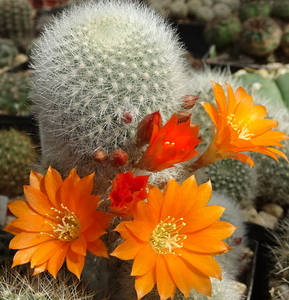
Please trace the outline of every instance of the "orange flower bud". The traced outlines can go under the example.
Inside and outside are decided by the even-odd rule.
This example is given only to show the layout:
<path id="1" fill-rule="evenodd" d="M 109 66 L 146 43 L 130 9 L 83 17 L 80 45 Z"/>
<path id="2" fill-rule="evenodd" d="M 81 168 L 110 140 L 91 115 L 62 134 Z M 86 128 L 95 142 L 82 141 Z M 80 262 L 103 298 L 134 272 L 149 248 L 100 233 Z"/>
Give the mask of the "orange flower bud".
<path id="1" fill-rule="evenodd" d="M 109 157 L 109 160 L 112 165 L 116 167 L 121 167 L 125 166 L 128 162 L 129 158 L 128 154 L 123 150 L 121 149 L 117 149 L 112 152 Z"/>
<path id="2" fill-rule="evenodd" d="M 187 112 L 188 111 L 178 111 L 176 114 L 176 115 L 178 119 L 178 124 L 185 122 L 190 119 L 190 118 L 192 114 Z"/>
<path id="3" fill-rule="evenodd" d="M 127 112 L 123 113 L 121 120 L 126 124 L 127 124 L 131 123 L 133 118 L 130 112 Z"/>
<path id="4" fill-rule="evenodd" d="M 139 147 L 149 143 L 150 140 L 153 132 L 153 130 L 159 131 L 162 125 L 162 119 L 159 111 L 154 112 L 154 113 L 146 115 L 139 123 L 137 127 L 137 146 Z"/>
<path id="5" fill-rule="evenodd" d="M 196 102 L 199 98 L 199 97 L 191 95 L 187 95 L 183 97 L 182 98 L 182 103 L 183 101 L 182 107 L 186 109 L 190 109 L 194 107 Z"/>
<path id="6" fill-rule="evenodd" d="M 103 149 L 99 149 L 97 150 L 92 154 L 93 158 L 96 162 L 101 163 L 105 161 L 106 161 L 107 157 L 107 155 L 106 151 L 102 150 Z"/>

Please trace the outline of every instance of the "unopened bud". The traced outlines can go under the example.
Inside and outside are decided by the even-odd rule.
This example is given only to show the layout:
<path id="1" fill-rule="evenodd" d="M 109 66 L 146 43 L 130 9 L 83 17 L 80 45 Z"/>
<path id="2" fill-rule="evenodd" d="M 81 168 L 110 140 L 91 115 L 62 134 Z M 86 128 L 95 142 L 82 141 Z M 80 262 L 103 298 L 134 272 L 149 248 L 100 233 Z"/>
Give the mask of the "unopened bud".
<path id="1" fill-rule="evenodd" d="M 97 150 L 92 154 L 93 158 L 96 162 L 101 163 L 105 161 L 106 161 L 107 157 L 108 157 L 106 151 L 102 150 L 103 149 L 99 149 Z"/>
<path id="2" fill-rule="evenodd" d="M 125 166 L 128 162 L 129 158 L 128 154 L 123 150 L 121 149 L 117 149 L 112 152 L 109 157 L 109 160 L 112 165 L 116 167 L 121 167 Z"/>
<path id="3" fill-rule="evenodd" d="M 190 119 L 190 118 L 192 114 L 187 112 L 188 111 L 178 111 L 176 114 L 176 115 L 178 119 L 178 124 L 185 122 Z"/>
<path id="4" fill-rule="evenodd" d="M 237 245 L 241 244 L 242 240 L 242 238 L 240 237 L 238 238 L 234 238 L 234 241 L 236 245 Z"/>
<path id="5" fill-rule="evenodd" d="M 199 98 L 199 97 L 191 95 L 187 95 L 183 97 L 182 98 L 182 107 L 186 109 L 190 109 L 194 107 L 196 103 L 196 102 Z"/>
<path id="6" fill-rule="evenodd" d="M 156 112 L 146 115 L 139 123 L 137 127 L 137 146 L 139 147 L 149 143 L 153 130 L 155 126 L 159 129 L 161 128 L 162 124 L 162 119 L 159 111 L 156 111 Z"/>
<path id="7" fill-rule="evenodd" d="M 130 112 L 127 112 L 123 113 L 121 120 L 126 124 L 127 124 L 131 123 L 133 118 Z"/>

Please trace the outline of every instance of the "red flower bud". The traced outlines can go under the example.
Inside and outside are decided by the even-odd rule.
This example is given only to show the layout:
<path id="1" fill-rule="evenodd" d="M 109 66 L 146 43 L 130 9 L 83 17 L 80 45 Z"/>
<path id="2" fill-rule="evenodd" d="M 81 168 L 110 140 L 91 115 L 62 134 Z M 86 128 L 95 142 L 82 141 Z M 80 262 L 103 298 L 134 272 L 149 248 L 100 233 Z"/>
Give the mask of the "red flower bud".
<path id="1" fill-rule="evenodd" d="M 236 245 L 237 245 L 241 244 L 242 240 L 242 239 L 240 236 L 239 238 L 235 238 L 234 241 Z"/>
<path id="2" fill-rule="evenodd" d="M 133 118 L 130 112 L 127 112 L 123 113 L 121 120 L 126 124 L 127 124 L 131 123 Z"/>
<path id="3" fill-rule="evenodd" d="M 190 109 L 194 107 L 196 102 L 199 98 L 199 97 L 191 95 L 187 95 L 183 97 L 182 98 L 182 107 L 186 109 Z"/>
<path id="4" fill-rule="evenodd" d="M 178 124 L 185 122 L 190 119 L 190 118 L 192 114 L 187 112 L 188 111 L 178 111 L 176 114 L 176 115 L 178 119 Z"/>
<path id="5" fill-rule="evenodd" d="M 139 147 L 149 143 L 154 129 L 155 131 L 159 131 L 162 125 L 162 119 L 159 111 L 154 112 L 154 113 L 146 115 L 139 123 L 137 127 L 137 146 Z"/>
<path id="6" fill-rule="evenodd" d="M 97 150 L 92 154 L 93 158 L 96 162 L 101 163 L 105 161 L 106 161 L 107 157 L 107 155 L 106 151 L 102 150 L 103 149 L 99 149 Z"/>
<path id="7" fill-rule="evenodd" d="M 121 167 L 125 166 L 128 162 L 129 158 L 128 154 L 123 150 L 121 149 L 117 149 L 112 152 L 109 157 L 109 160 L 112 165 L 116 167 Z"/>

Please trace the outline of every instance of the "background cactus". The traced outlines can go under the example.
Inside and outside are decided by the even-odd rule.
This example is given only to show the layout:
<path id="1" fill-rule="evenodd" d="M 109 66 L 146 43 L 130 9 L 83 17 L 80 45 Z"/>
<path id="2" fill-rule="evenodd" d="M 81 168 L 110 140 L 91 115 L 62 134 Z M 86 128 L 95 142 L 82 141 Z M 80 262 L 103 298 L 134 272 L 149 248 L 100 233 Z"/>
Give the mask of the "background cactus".
<path id="1" fill-rule="evenodd" d="M 10 196 L 15 196 L 23 193 L 23 185 L 28 183 L 28 179 L 31 166 L 35 161 L 36 153 L 30 137 L 21 132 L 12 129 L 10 130 L 1 130 L 0 133 L 0 194 Z"/>
<path id="2" fill-rule="evenodd" d="M 272 16 L 286 20 L 289 20 L 289 1 L 287 0 L 274 0 L 272 4 Z"/>
<path id="3" fill-rule="evenodd" d="M 221 49 L 231 44 L 236 40 L 238 35 L 241 30 L 241 24 L 240 19 L 233 15 L 217 19 L 207 24 L 207 25 L 204 31 L 204 37 L 206 42 L 210 45 L 215 45 L 217 49 Z"/>
<path id="4" fill-rule="evenodd" d="M 263 16 L 259 16 L 254 18 L 251 18 L 244 22 L 240 33 L 239 42 L 240 46 L 244 52 L 254 56 L 261 57 L 267 56 L 275 50 L 279 46 L 281 39 L 282 35 L 282 31 L 280 27 L 272 18 Z"/>
<path id="5" fill-rule="evenodd" d="M 147 114 L 160 109 L 165 122 L 175 112 L 181 109 L 181 97 L 191 92 L 190 79 L 188 74 L 189 64 L 183 57 L 183 51 L 172 29 L 156 14 L 144 6 L 129 2 L 110 1 L 96 4 L 89 2 L 65 11 L 59 19 L 50 27 L 46 29 L 41 40 L 32 51 L 33 69 L 31 97 L 36 105 L 36 116 L 39 122 L 42 147 L 41 167 L 51 165 L 64 175 L 76 165 L 81 176 L 96 171 L 100 184 L 95 186 L 100 190 L 109 187 L 108 179 L 114 177 L 116 173 L 131 169 L 131 164 L 141 156 L 141 150 L 135 147 L 137 123 Z M 93 161 L 93 153 L 99 149 L 104 150 L 109 156 L 114 150 L 121 149 L 129 154 L 128 166 L 121 168 L 112 167 L 109 160 L 101 164 Z M 125 113 L 131 116 L 131 123 L 124 122 L 123 117 Z M 102 182 L 107 182 L 107 186 Z"/>
<path id="6" fill-rule="evenodd" d="M 26 48 L 33 36 L 33 21 L 32 8 L 28 0 L 0 0 L 0 37 L 2 38 L 11 39 L 15 44 L 21 51 L 25 51 Z"/>
<path id="7" fill-rule="evenodd" d="M 13 63 L 15 58 L 18 53 L 18 50 L 14 43 L 10 40 L 8 39 L 4 39 L 0 38 L 0 68 L 2 68 L 6 66 L 11 66 Z"/>
<path id="8" fill-rule="evenodd" d="M 269 1 L 263 0 L 255 0 L 251 1 L 242 1 L 239 10 L 239 16 L 242 22 L 250 18 L 256 17 L 259 16 L 270 16 L 271 12 L 271 4 Z"/>
<path id="9" fill-rule="evenodd" d="M 0 112 L 5 114 L 16 115 L 26 115 L 30 113 L 31 107 L 31 102 L 28 96 L 29 86 L 28 88 L 29 73 L 25 72 L 19 72 L 17 73 L 6 73 L 0 74 Z"/>

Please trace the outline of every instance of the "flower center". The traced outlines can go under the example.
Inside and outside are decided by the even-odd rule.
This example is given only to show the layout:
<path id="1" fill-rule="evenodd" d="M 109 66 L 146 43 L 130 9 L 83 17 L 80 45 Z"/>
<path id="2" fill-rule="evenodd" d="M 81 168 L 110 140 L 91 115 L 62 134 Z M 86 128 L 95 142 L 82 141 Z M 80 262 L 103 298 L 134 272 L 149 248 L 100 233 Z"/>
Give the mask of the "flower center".
<path id="1" fill-rule="evenodd" d="M 254 134 L 249 132 L 247 125 L 246 124 L 245 125 L 243 120 L 237 122 L 237 121 L 234 114 L 229 114 L 231 115 L 227 116 L 227 124 L 228 124 L 238 133 L 238 137 L 239 139 L 250 140 Z"/>
<path id="2" fill-rule="evenodd" d="M 80 231 L 81 227 L 80 222 L 76 216 L 74 212 L 72 212 L 66 207 L 62 204 L 61 205 L 64 211 L 61 211 L 53 207 L 50 209 L 57 213 L 57 217 L 53 217 L 53 220 L 57 221 L 58 225 L 52 225 L 51 223 L 53 235 L 50 235 L 62 241 L 73 241 L 77 239 L 80 235 Z"/>
<path id="3" fill-rule="evenodd" d="M 151 245 L 155 252 L 159 254 L 168 254 L 166 253 L 177 254 L 172 249 L 179 248 L 183 248 L 183 240 L 186 239 L 186 235 L 179 234 L 179 230 L 187 224 L 183 222 L 183 217 L 177 220 L 169 216 L 164 220 L 160 222 L 153 230 L 149 239 Z"/>

